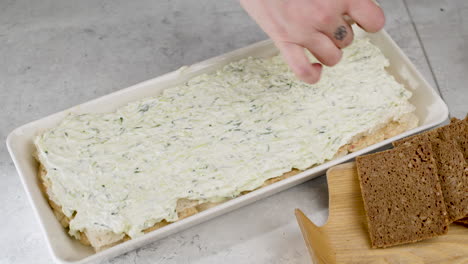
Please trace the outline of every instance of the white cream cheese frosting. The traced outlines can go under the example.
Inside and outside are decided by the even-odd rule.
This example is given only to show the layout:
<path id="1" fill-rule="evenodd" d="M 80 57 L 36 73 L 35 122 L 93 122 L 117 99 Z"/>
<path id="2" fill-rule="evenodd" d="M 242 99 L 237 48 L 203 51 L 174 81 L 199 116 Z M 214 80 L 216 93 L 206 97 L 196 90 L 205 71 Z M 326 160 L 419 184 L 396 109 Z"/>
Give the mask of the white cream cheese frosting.
<path id="1" fill-rule="evenodd" d="M 206 74 L 193 78 L 184 85 L 166 89 L 161 95 L 131 103 L 111 113 L 70 115 L 57 126 L 37 137 L 35 141 L 39 159 L 47 171 L 46 177 L 51 183 L 48 196 L 61 206 L 64 214 L 72 219 L 69 225 L 72 236 L 83 230 L 111 231 L 117 234 L 127 233 L 131 238 L 141 235 L 143 230 L 165 219 L 170 222 L 177 220 L 176 205 L 180 198 L 203 201 L 216 201 L 237 196 L 243 191 L 258 188 L 267 179 L 278 176 L 295 168 L 302 170 L 332 159 L 340 147 L 350 142 L 355 135 L 370 132 L 413 111 L 414 107 L 407 101 L 412 94 L 385 71 L 388 61 L 379 50 L 366 39 L 360 39 L 345 49 L 342 61 L 332 69 L 325 67 L 320 82 L 313 85 L 304 83 L 295 78 L 281 58 L 249 58 L 234 62 L 211 74 Z"/>

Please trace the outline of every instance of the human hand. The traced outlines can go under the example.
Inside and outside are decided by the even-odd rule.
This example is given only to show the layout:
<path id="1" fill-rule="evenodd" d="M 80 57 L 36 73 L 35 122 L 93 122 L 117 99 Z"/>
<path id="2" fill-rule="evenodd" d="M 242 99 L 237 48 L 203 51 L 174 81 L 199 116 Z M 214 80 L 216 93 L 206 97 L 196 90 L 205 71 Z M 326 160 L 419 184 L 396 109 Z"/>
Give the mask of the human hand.
<path id="1" fill-rule="evenodd" d="M 320 78 L 322 66 L 319 62 L 311 64 L 306 55 L 304 48 L 308 50 L 323 64 L 327 66 L 332 66 L 338 63 L 342 55 L 341 49 L 351 44 L 353 37 L 353 32 L 349 23 L 345 16 L 347 16 L 356 22 L 360 27 L 369 32 L 377 32 L 384 26 L 385 18 L 382 10 L 371 0 L 240 0 L 242 6 L 249 14 L 270 37 L 281 52 L 285 60 L 297 77 L 306 82 L 311 83 L 317 82 Z"/>

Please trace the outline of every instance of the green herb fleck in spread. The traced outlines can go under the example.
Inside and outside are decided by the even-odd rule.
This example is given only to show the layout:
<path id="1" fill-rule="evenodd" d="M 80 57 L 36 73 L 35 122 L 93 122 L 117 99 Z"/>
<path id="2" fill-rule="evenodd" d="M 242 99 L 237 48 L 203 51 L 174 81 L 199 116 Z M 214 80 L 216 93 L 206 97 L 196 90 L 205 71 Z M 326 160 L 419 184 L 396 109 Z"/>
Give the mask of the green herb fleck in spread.
<path id="1" fill-rule="evenodd" d="M 377 48 L 365 40 L 358 40 L 344 50 L 343 60 L 336 67 L 324 69 L 321 81 L 313 86 L 296 79 L 279 56 L 267 59 L 249 58 L 228 64 L 222 69 L 212 74 L 195 77 L 183 85 L 167 89 L 159 96 L 132 103 L 111 113 L 70 115 L 56 127 L 37 137 L 35 141 L 41 162 L 47 170 L 47 176 L 52 184 L 49 192 L 52 200 L 61 206 L 68 217 L 74 216 L 70 223 L 70 234 L 85 230 L 102 230 L 129 234 L 132 238 L 141 235 L 144 228 L 162 220 L 177 221 L 176 205 L 179 198 L 204 201 L 219 201 L 227 197 L 237 197 L 242 191 L 257 189 L 267 179 L 278 176 L 295 168 L 302 170 L 331 159 L 340 147 L 348 143 L 355 135 L 369 131 L 414 110 L 408 99 L 412 94 L 385 72 L 388 62 Z"/>

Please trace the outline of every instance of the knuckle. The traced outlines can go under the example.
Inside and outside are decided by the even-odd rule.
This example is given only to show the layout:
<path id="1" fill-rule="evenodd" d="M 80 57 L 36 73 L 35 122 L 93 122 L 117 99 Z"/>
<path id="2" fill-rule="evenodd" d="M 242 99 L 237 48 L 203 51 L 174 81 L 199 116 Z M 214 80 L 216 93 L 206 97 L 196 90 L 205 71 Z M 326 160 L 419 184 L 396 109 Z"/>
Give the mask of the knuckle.
<path id="1" fill-rule="evenodd" d="M 353 42 L 354 36 L 352 31 L 350 31 L 347 37 L 340 43 L 340 47 L 343 48 L 348 46 Z"/>
<path id="2" fill-rule="evenodd" d="M 316 22 L 321 26 L 325 26 L 330 24 L 333 23 L 334 19 L 334 17 L 331 13 L 323 11 L 321 12 L 319 12 L 315 17 Z"/>
<path id="3" fill-rule="evenodd" d="M 338 43 L 346 41 L 352 33 L 352 31 L 350 27 L 343 25 L 341 25 L 336 28 L 333 34 L 333 39 L 337 41 L 338 41 Z M 341 46 L 340 44 L 337 46 Z"/>

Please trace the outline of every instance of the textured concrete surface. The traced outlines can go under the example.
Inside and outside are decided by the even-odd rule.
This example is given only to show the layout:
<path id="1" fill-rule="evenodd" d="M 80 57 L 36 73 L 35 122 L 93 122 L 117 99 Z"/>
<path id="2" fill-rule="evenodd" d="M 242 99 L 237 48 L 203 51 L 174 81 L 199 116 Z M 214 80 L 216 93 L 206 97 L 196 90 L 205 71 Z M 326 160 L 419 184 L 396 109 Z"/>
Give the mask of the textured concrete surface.
<path id="1" fill-rule="evenodd" d="M 449 107 L 451 115 L 461 118 L 467 114 L 468 110 L 468 1 L 463 0 L 447 1 L 404 0 L 407 1 L 409 13 L 416 28 L 419 38 L 424 45 L 424 49 L 443 98 Z"/>
<path id="2" fill-rule="evenodd" d="M 4 142 L 7 134 L 17 126 L 178 68 L 264 39 L 265 35 L 241 9 L 236 0 L 170 1 L 108 1 L 102 0 L 64 1 L 0 0 L 0 140 Z M 300 207 L 315 221 L 324 222 L 327 216 L 327 187 L 325 177 L 321 177 L 263 200 L 104 263 L 270 263 L 309 263 L 309 257 L 293 215 L 293 208 Z M 448 104 L 452 115 L 462 117 L 467 112 L 468 84 L 468 6 L 465 0 L 387 0 L 380 1 L 387 15 L 386 29 L 425 76 L 441 93 Z M 4 144 L 0 145 L 0 216 L 0 263 L 48 263 L 52 261 L 46 248 L 45 242 Z"/>

